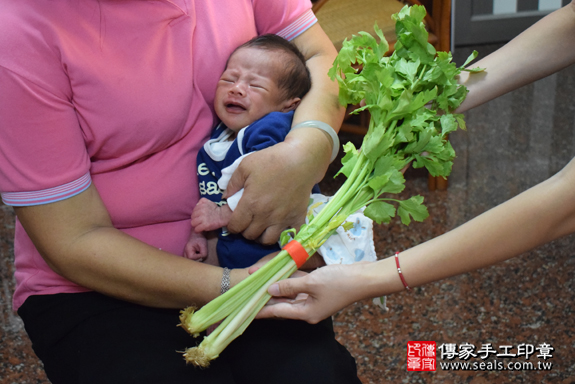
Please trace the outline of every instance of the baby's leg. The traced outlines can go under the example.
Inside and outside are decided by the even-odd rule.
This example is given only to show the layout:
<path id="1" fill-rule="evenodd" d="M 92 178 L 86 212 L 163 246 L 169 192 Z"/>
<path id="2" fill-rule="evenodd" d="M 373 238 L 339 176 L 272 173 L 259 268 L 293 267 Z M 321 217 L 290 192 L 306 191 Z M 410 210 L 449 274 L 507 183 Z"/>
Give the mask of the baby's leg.
<path id="1" fill-rule="evenodd" d="M 217 250 L 216 250 L 218 238 L 217 233 L 213 231 L 205 232 L 204 234 L 207 240 L 208 248 L 208 256 L 204 259 L 204 263 L 209 265 L 220 266 L 219 261 L 217 255 Z"/>
<path id="2" fill-rule="evenodd" d="M 228 224 L 232 213 L 231 209 L 227 205 L 219 206 L 215 203 L 205 198 L 201 198 L 192 212 L 192 226 L 194 227 L 196 232 L 209 231 L 224 227 Z"/>

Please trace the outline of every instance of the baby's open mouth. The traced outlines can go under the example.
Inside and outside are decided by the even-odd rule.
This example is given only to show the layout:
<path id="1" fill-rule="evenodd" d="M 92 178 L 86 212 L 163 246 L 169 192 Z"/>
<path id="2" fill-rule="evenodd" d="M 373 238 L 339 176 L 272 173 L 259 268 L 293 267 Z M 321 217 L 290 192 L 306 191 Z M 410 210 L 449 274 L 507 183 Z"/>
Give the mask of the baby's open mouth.
<path id="1" fill-rule="evenodd" d="M 231 112 L 242 112 L 246 110 L 247 109 L 243 106 L 239 104 L 235 103 L 229 103 L 225 104 L 226 111 L 227 110 Z"/>

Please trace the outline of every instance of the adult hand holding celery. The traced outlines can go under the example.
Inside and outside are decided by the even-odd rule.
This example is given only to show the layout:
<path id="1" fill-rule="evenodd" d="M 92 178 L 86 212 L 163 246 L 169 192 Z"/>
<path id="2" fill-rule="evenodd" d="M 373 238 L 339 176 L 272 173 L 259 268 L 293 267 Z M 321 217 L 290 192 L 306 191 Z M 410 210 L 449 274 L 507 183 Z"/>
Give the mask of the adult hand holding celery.
<path id="1" fill-rule="evenodd" d="M 426 167 L 432 176 L 449 176 L 455 152 L 445 137 L 459 127 L 465 128 L 463 116 L 449 113 L 462 103 L 468 90 L 457 83 L 456 77 L 477 54 L 473 53 L 461 68 L 452 63 L 450 53 L 436 51 L 427 41 L 428 36 L 423 21 L 426 9 L 422 6 L 406 6 L 395 16 L 397 40 L 394 53 L 387 58 L 388 44 L 376 24 L 375 29 L 379 42 L 370 34 L 362 32 L 345 42 L 328 75 L 339 83 L 341 105 L 356 104 L 365 99 L 365 105 L 356 112 L 367 109 L 372 117 L 360 151 L 348 142 L 344 147 L 343 166 L 339 172 L 347 177 L 346 181 L 320 212 L 301 228 L 294 238 L 310 257 L 340 225 L 346 225 L 347 216 L 366 206 L 364 214 L 378 223 L 388 223 L 397 213 L 406 226 L 413 220 L 421 221 L 429 215 L 420 195 L 402 201 L 388 196 L 403 191 L 405 180 L 400 170 L 411 162 L 413 167 Z M 242 333 L 269 299 L 268 287 L 275 282 L 288 277 L 297 270 L 296 263 L 286 250 L 282 250 L 275 258 L 226 293 L 213 300 L 196 312 L 192 308 L 182 311 L 181 324 L 190 334 L 197 335 L 211 325 L 221 321 L 220 325 L 196 347 L 188 349 L 185 353 L 186 361 L 204 367 L 221 353 L 228 344 Z M 290 239 L 287 232 L 282 235 L 282 246 Z"/>

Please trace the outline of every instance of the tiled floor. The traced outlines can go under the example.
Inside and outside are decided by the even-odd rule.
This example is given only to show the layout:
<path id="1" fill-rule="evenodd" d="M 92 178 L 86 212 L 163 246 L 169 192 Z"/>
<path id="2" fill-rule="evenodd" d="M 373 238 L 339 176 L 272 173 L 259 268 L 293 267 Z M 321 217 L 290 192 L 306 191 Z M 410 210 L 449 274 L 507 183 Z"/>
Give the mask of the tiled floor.
<path id="1" fill-rule="evenodd" d="M 568 236 L 496 266 L 418 288 L 410 293 L 397 294 L 388 298 L 389 312 L 383 313 L 367 300 L 354 304 L 334 316 L 338 338 L 356 358 L 363 383 L 562 383 L 575 383 L 575 331 L 575 319 L 571 310 L 575 289 L 575 236 Z M 442 234 L 549 177 L 562 168 L 575 155 L 575 66 L 466 113 L 468 132 L 456 132 L 450 136 L 457 155 L 448 191 L 428 192 L 426 173 L 408 170 L 405 196 L 420 194 L 424 197 L 431 216 L 424 222 L 405 227 L 396 221 L 375 229 L 377 253 L 384 257 Z M 494 348 L 510 345 L 549 343 L 554 349 L 551 370 L 498 371 L 491 369 L 480 371 L 456 371 L 439 369 L 435 372 L 406 372 L 406 343 L 411 340 L 432 340 L 438 343 L 472 344 L 478 348 L 490 342 Z M 0 209 L 0 356 L 0 383 L 47 383 L 40 365 L 34 356 L 18 318 L 11 312 L 13 213 L 6 206 Z M 523 363 L 525 358 L 496 358 L 492 356 L 484 362 Z M 471 48 L 458 48 L 455 53 L 455 60 L 461 64 L 470 52 Z M 340 184 L 327 176 L 322 186 L 325 192 L 333 191 Z M 498 46 L 474 47 L 484 56 Z M 362 139 L 342 134 L 342 141 Z M 339 166 L 335 165 L 329 170 L 332 176 Z M 477 357 L 468 361 L 479 363 L 484 361 Z M 529 361 L 537 364 L 538 359 L 532 355 Z M 510 59 L 510 65 L 522 66 Z"/>

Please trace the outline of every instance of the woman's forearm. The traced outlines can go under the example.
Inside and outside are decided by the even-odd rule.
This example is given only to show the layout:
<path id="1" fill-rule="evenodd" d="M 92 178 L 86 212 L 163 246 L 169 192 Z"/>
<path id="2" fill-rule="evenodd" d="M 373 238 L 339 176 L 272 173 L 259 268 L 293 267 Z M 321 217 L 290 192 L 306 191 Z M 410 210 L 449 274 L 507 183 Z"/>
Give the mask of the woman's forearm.
<path id="1" fill-rule="evenodd" d="M 345 108 L 339 104 L 338 97 L 339 87 L 336 81 L 332 81 L 327 74 L 337 55 L 337 51 L 318 23 L 294 40 L 294 44 L 298 47 L 306 59 L 306 64 L 309 68 L 312 80 L 312 86 L 307 95 L 303 98 L 294 115 L 293 125 L 310 120 L 318 120 L 329 125 L 337 132 L 341 126 L 345 112 Z M 297 142 L 299 147 L 315 156 L 314 162 L 325 166 L 319 167 L 319 180 L 323 176 L 329 162 L 333 144 L 331 138 L 324 132 L 313 128 L 293 130 L 286 138 L 286 142 Z"/>
<path id="2" fill-rule="evenodd" d="M 470 90 L 466 99 L 456 111 L 463 112 L 520 87 L 547 76 L 575 63 L 575 1 L 568 5 L 548 15 L 532 26 L 501 48 L 476 63 L 471 64 L 470 67 L 486 68 L 484 72 L 472 73 L 463 72 L 460 76 L 460 82 Z"/>
<path id="3" fill-rule="evenodd" d="M 114 228 L 95 188 L 91 186 L 88 190 L 74 197 L 55 203 L 38 206 L 15 208 L 16 213 L 24 228 L 47 263 L 54 271 L 67 279 L 87 288 L 118 298 L 145 305 L 159 307 L 182 308 L 193 304 L 201 305 L 219 295 L 222 272 L 221 268 L 193 261 L 159 250 L 121 232 Z M 242 277 L 242 270 L 237 270 L 232 276 L 232 284 Z"/>
<path id="4" fill-rule="evenodd" d="M 342 124 L 345 109 L 339 104 L 338 97 L 339 87 L 337 82 L 330 79 L 328 73 L 337 55 L 337 51 L 325 33 L 317 23 L 301 35 L 294 39 L 294 43 L 300 50 L 306 59 L 306 64 L 310 71 L 312 82 L 312 86 L 296 110 L 293 123 L 295 125 L 303 121 L 310 120 L 319 120 L 331 125 L 337 132 Z"/>
<path id="5" fill-rule="evenodd" d="M 510 200 L 490 210 L 455 229 L 427 242 L 407 250 L 400 255 L 401 267 L 408 285 L 417 286 L 492 265 L 513 257 L 565 235 L 575 232 L 575 194 L 572 189 L 575 184 L 575 161 L 571 161 L 560 173 Z M 378 266 L 383 270 L 385 266 Z"/>
<path id="6" fill-rule="evenodd" d="M 220 268 L 167 253 L 143 243 L 113 228 L 97 228 L 78 239 L 67 255 L 72 256 L 66 260 L 60 259 L 57 268 L 62 275 L 78 284 L 107 295 L 144 305 L 155 307 L 182 308 L 191 305 L 202 305 L 219 295 L 222 272 Z"/>

